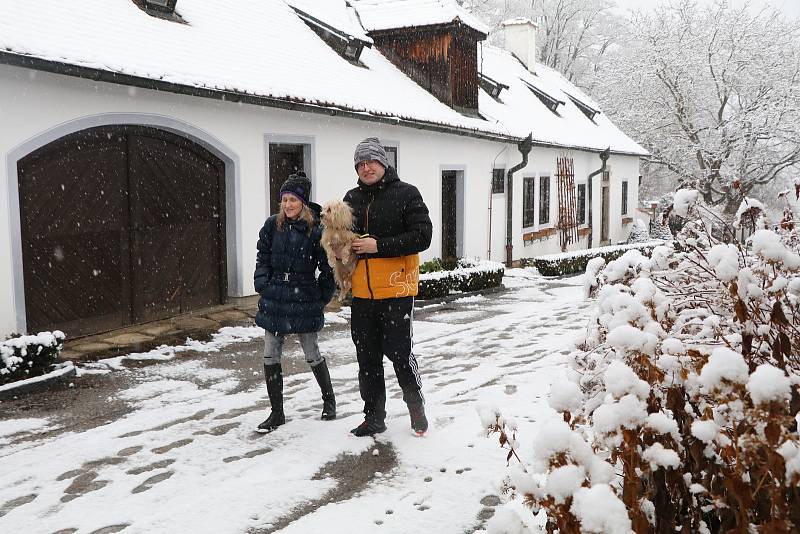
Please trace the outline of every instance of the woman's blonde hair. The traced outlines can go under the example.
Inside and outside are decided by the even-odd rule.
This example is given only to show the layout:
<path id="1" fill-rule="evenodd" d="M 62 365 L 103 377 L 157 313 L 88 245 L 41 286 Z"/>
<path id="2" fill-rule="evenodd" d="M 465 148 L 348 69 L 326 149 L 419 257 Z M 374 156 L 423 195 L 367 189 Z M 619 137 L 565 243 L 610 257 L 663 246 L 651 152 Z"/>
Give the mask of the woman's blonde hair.
<path id="1" fill-rule="evenodd" d="M 298 220 L 302 219 L 306 221 L 308 227 L 307 234 L 310 235 L 315 223 L 315 218 L 312 210 L 305 203 L 298 217 Z M 284 210 L 280 207 L 277 217 L 276 225 L 279 231 L 283 231 L 284 224 L 287 219 Z"/>

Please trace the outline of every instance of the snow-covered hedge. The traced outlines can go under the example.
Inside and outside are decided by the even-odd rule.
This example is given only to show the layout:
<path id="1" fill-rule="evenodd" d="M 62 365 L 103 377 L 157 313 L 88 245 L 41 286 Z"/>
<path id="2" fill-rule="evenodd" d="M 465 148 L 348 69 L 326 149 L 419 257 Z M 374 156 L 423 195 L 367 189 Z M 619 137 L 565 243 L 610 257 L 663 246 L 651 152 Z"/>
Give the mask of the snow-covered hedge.
<path id="1" fill-rule="evenodd" d="M 800 236 L 789 211 L 777 230 L 766 229 L 763 219 L 747 245 L 721 243 L 711 233 L 711 222 L 697 205 L 699 195 L 689 191 L 675 195 L 676 207 L 688 221 L 677 237 L 678 247 L 657 246 L 649 259 L 634 249 L 612 262 L 594 259 L 587 270 L 587 289 L 597 296 L 595 316 L 574 357 L 574 380 L 552 385 L 550 406 L 561 415 L 542 422 L 529 451 L 522 451 L 515 427 L 499 413 L 483 414 L 483 426 L 500 434 L 501 444 L 520 459 L 519 467 L 506 481 L 507 490 L 534 512 L 546 511 L 546 532 L 575 533 L 581 532 L 636 533 L 665 532 L 800 532 Z M 531 514 L 516 505 L 517 514 L 497 514 L 489 532 L 536 532 Z"/>
<path id="2" fill-rule="evenodd" d="M 663 244 L 663 241 L 651 241 L 646 243 L 600 247 L 572 252 L 544 255 L 533 258 L 532 262 L 542 276 L 561 276 L 584 272 L 591 259 L 601 257 L 607 262 L 622 256 L 627 250 L 636 249 L 648 254 L 655 246 Z"/>
<path id="3" fill-rule="evenodd" d="M 419 281 L 419 291 L 417 299 L 422 300 L 445 297 L 453 292 L 467 292 L 501 286 L 505 266 L 501 263 L 487 261 L 477 262 L 461 259 L 457 268 L 453 270 L 444 270 L 420 274 Z"/>
<path id="4" fill-rule="evenodd" d="M 65 336 L 60 330 L 52 332 L 43 332 L 36 335 L 28 335 L 9 338 L 0 342 L 0 385 L 44 374 L 50 371 L 62 347 Z"/>

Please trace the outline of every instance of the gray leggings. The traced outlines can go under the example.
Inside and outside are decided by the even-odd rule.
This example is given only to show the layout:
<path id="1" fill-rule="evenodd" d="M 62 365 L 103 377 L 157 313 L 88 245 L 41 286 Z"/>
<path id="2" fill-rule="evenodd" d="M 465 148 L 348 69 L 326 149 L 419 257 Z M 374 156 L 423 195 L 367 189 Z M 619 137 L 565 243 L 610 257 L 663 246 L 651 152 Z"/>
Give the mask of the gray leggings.
<path id="1" fill-rule="evenodd" d="M 269 332 L 265 332 L 264 361 L 264 365 L 275 365 L 280 363 L 284 341 L 287 334 L 273 334 Z M 323 362 L 318 343 L 318 336 L 317 332 L 297 334 L 307 362 L 312 367 L 313 367 Z"/>

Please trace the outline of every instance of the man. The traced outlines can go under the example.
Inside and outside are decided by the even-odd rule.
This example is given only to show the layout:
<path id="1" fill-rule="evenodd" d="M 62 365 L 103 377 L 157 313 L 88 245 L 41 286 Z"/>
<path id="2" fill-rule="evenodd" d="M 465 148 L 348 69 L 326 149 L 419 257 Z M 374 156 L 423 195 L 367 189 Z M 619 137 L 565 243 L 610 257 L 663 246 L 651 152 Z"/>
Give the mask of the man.
<path id="1" fill-rule="evenodd" d="M 394 168 L 389 165 L 385 150 L 377 138 L 371 137 L 358 144 L 354 154 L 355 169 L 359 178 L 357 187 L 347 192 L 344 199 L 354 210 L 354 231 L 362 238 L 354 240 L 352 248 L 359 258 L 352 280 L 351 334 L 357 351 L 360 393 L 364 402 L 365 422 L 350 431 L 358 437 L 369 436 L 385 431 L 385 408 L 386 396 L 383 363 L 384 355 L 392 362 L 409 411 L 412 430 L 421 436 L 428 428 L 417 363 L 412 350 L 412 322 L 414 298 L 418 293 L 419 253 L 430 246 L 432 226 L 428 210 L 417 188 L 400 180 Z"/>

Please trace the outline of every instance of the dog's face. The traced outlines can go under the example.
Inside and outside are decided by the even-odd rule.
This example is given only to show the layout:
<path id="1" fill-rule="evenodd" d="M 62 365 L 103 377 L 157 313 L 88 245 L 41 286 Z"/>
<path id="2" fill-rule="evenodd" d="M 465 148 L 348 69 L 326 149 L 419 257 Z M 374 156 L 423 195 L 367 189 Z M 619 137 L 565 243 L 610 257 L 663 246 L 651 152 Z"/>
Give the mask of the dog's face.
<path id="1" fill-rule="evenodd" d="M 340 200 L 327 201 L 322 207 L 321 218 L 323 225 L 329 228 L 341 229 L 345 229 L 349 230 L 352 226 L 353 220 L 352 208 L 346 203 Z"/>

